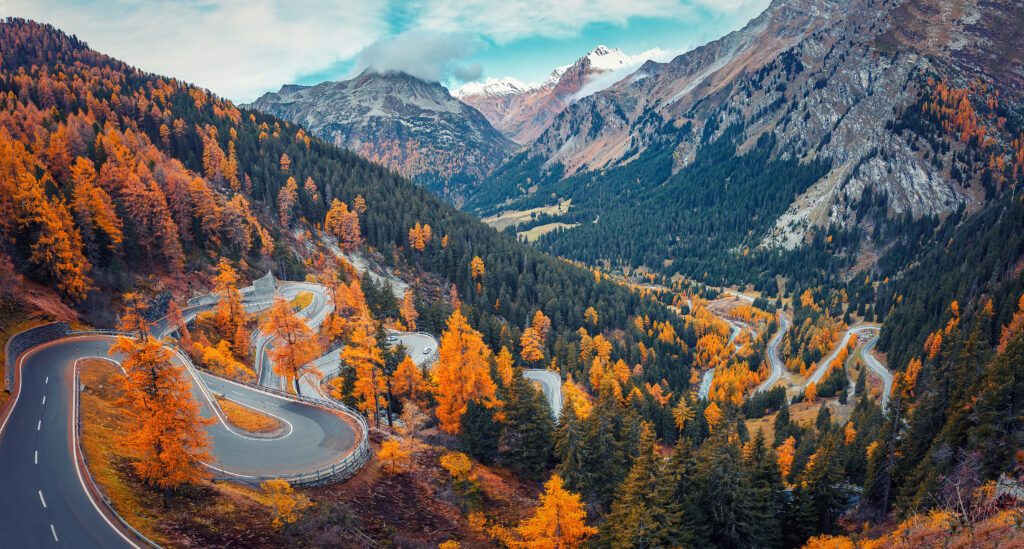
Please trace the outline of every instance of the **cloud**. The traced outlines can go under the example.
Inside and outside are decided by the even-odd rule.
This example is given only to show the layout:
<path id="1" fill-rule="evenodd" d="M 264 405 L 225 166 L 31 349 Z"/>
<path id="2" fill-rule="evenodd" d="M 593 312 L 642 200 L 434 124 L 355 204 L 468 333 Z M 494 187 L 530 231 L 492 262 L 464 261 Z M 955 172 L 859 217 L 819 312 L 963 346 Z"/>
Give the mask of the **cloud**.
<path id="1" fill-rule="evenodd" d="M 625 77 L 633 73 L 648 60 L 665 63 L 686 50 L 667 51 L 655 48 L 635 55 L 629 56 L 627 62 L 620 68 L 599 74 L 585 85 L 571 99 L 575 101 L 603 90 L 611 86 Z"/>
<path id="2" fill-rule="evenodd" d="M 416 24 L 418 28 L 442 32 L 456 32 L 472 30 L 502 45 L 518 39 L 536 36 L 560 38 L 576 35 L 588 25 L 596 23 L 610 23 L 624 26 L 632 17 L 674 17 L 691 9 L 679 0 L 632 0 L 625 2 L 618 0 L 504 0 L 497 2 L 490 0 L 425 0 L 409 10 L 415 13 Z"/>
<path id="3" fill-rule="evenodd" d="M 263 92 L 297 80 L 303 75 L 319 72 L 352 58 L 388 32 L 387 7 L 382 1 L 376 7 L 360 0 L 316 0 L 304 2 L 300 8 L 287 0 L 83 0 L 6 0 L 5 14 L 30 18 L 51 24 L 86 41 L 93 48 L 148 71 L 175 77 L 197 84 L 236 101 L 250 101 Z"/>
<path id="4" fill-rule="evenodd" d="M 436 82 L 453 78 L 462 81 L 473 80 L 480 77 L 482 69 L 479 63 L 467 62 L 483 45 L 483 41 L 474 35 L 466 32 L 450 33 L 443 33 L 424 30 L 411 30 L 390 38 L 376 42 L 361 52 L 356 62 L 354 72 L 359 73 L 369 68 L 380 72 L 393 71 L 400 71 L 424 80 Z"/>

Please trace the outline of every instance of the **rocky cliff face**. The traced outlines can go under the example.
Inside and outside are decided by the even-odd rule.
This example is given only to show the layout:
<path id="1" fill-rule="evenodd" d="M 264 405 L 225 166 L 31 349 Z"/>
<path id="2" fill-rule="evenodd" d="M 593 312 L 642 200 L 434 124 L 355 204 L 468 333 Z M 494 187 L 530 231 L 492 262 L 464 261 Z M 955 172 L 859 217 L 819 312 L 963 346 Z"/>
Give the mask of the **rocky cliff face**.
<path id="1" fill-rule="evenodd" d="M 494 126 L 516 142 L 526 144 L 535 140 L 567 106 L 577 99 L 598 76 L 637 64 L 640 59 L 657 52 L 647 52 L 634 56 L 627 55 L 618 49 L 599 46 L 572 64 L 554 69 L 546 80 L 539 84 L 524 84 L 514 79 L 491 79 L 481 84 L 470 83 L 457 90 L 455 95 L 464 102 L 479 109 Z"/>
<path id="2" fill-rule="evenodd" d="M 428 83 L 403 73 L 381 73 L 367 71 L 352 80 L 337 82 L 326 82 L 313 86 L 287 85 L 276 93 L 265 94 L 249 106 L 302 125 L 317 135 L 422 183 L 444 197 L 456 203 L 514 148 L 515 144 L 491 126 L 480 112 L 452 97 L 444 87 L 436 83 Z"/>
<path id="3" fill-rule="evenodd" d="M 911 0 L 897 1 L 774 0 L 768 9 L 744 28 L 665 63 L 649 62 L 611 87 L 568 106 L 517 160 L 525 174 L 539 165 L 557 180 L 589 172 L 599 177 L 603 170 L 630 164 L 654 148 L 671 148 L 674 172 L 692 162 L 701 149 L 731 128 L 741 128 L 744 139 L 735 154 L 741 155 L 764 134 L 774 135 L 776 159 L 829 160 L 832 170 L 795 199 L 761 244 L 793 248 L 803 243 L 811 228 L 856 223 L 858 203 L 867 188 L 873 196 L 886 196 L 889 214 L 943 215 L 961 207 L 976 208 L 1005 175 L 987 164 L 1005 165 L 997 157 L 1012 157 L 1022 115 L 1020 99 L 1024 86 L 1024 48 L 1018 34 L 1024 26 L 1024 2 Z M 529 189 L 534 196 L 546 195 L 544 187 Z"/>

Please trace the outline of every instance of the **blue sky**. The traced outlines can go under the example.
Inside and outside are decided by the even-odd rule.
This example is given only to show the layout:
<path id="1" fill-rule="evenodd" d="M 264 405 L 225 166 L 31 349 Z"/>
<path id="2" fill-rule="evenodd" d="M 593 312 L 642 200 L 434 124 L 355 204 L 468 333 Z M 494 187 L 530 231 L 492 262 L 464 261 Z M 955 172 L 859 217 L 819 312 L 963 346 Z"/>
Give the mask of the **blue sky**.
<path id="1" fill-rule="evenodd" d="M 0 0 L 0 14 L 26 17 L 49 23 L 88 42 L 92 47 L 147 70 L 187 80 L 243 103 L 287 83 L 310 83 L 347 78 L 370 66 L 382 70 L 401 70 L 451 86 L 486 77 L 513 76 L 527 82 L 542 81 L 553 67 L 568 64 L 601 43 L 634 54 L 657 48 L 674 56 L 740 27 L 765 8 L 770 0 L 425 0 L 396 1 L 317 0 Z"/>

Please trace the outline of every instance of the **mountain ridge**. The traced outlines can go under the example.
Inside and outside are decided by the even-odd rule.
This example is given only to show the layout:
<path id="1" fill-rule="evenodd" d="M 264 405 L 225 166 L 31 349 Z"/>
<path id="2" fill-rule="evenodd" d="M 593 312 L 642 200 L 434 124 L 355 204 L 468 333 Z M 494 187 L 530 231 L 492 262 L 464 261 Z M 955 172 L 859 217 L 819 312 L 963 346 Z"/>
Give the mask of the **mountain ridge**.
<path id="1" fill-rule="evenodd" d="M 248 106 L 300 123 L 315 134 L 423 184 L 441 196 L 456 203 L 517 145 L 493 128 L 479 111 L 455 98 L 441 84 L 425 82 L 404 72 L 367 70 L 354 78 L 335 82 L 329 81 L 310 86 L 284 85 L 277 93 L 266 93 Z"/>

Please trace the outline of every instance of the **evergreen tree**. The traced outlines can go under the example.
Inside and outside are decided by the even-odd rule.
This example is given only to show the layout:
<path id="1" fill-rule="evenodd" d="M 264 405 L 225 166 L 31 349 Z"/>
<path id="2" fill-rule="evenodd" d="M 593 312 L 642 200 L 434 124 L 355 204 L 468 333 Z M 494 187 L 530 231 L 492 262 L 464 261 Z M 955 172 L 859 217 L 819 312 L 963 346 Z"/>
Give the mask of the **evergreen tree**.
<path id="1" fill-rule="evenodd" d="M 782 542 L 781 533 L 781 522 L 784 514 L 785 502 L 784 487 L 781 480 L 781 475 L 774 452 L 766 446 L 763 431 L 758 431 L 754 438 L 748 443 L 750 448 L 744 464 L 750 469 L 751 481 L 750 503 L 753 513 L 760 518 L 754 525 L 754 536 L 759 542 L 759 546 L 765 548 L 780 547 Z"/>
<path id="2" fill-rule="evenodd" d="M 584 469 L 589 472 L 590 482 L 580 488 L 585 497 L 600 506 L 607 508 L 614 496 L 616 488 L 624 478 L 628 470 L 628 450 L 624 440 L 623 431 L 625 420 L 622 407 L 609 385 L 602 388 L 597 402 L 584 423 L 584 435 L 583 444 L 587 451 L 584 462 Z"/>
<path id="3" fill-rule="evenodd" d="M 494 419 L 494 411 L 474 400 L 468 403 L 466 411 L 462 419 L 462 445 L 465 452 L 482 463 L 491 464 L 498 455 L 498 444 L 501 431 L 500 427 Z"/>
<path id="4" fill-rule="evenodd" d="M 541 391 L 535 388 L 531 382 L 521 375 L 515 375 L 505 408 L 505 421 L 501 436 L 502 457 L 505 463 L 527 478 L 539 479 L 544 477 L 553 443 L 554 422 L 548 404 Z"/>
<path id="5" fill-rule="evenodd" d="M 681 505 L 673 500 L 673 486 L 664 479 L 662 461 L 657 453 L 653 429 L 645 423 L 642 429 L 639 445 L 639 452 L 628 475 L 620 487 L 605 524 L 602 536 L 612 548 L 656 548 L 682 545 L 686 534 L 681 523 Z"/>
<path id="6" fill-rule="evenodd" d="M 577 492 L 590 485 L 590 473 L 585 466 L 585 460 L 589 452 L 584 435 L 583 424 L 579 419 L 572 401 L 567 401 L 564 407 L 559 420 L 559 426 L 555 434 L 555 455 L 558 462 L 557 472 L 564 480 L 566 487 L 570 490 Z"/>
<path id="7" fill-rule="evenodd" d="M 748 469 L 741 466 L 741 453 L 723 425 L 713 433 L 697 452 L 695 476 L 697 495 L 697 504 L 703 511 L 704 526 L 695 539 L 695 546 L 731 548 L 759 546 L 757 522 L 761 520 L 751 502 L 752 484 Z"/>

